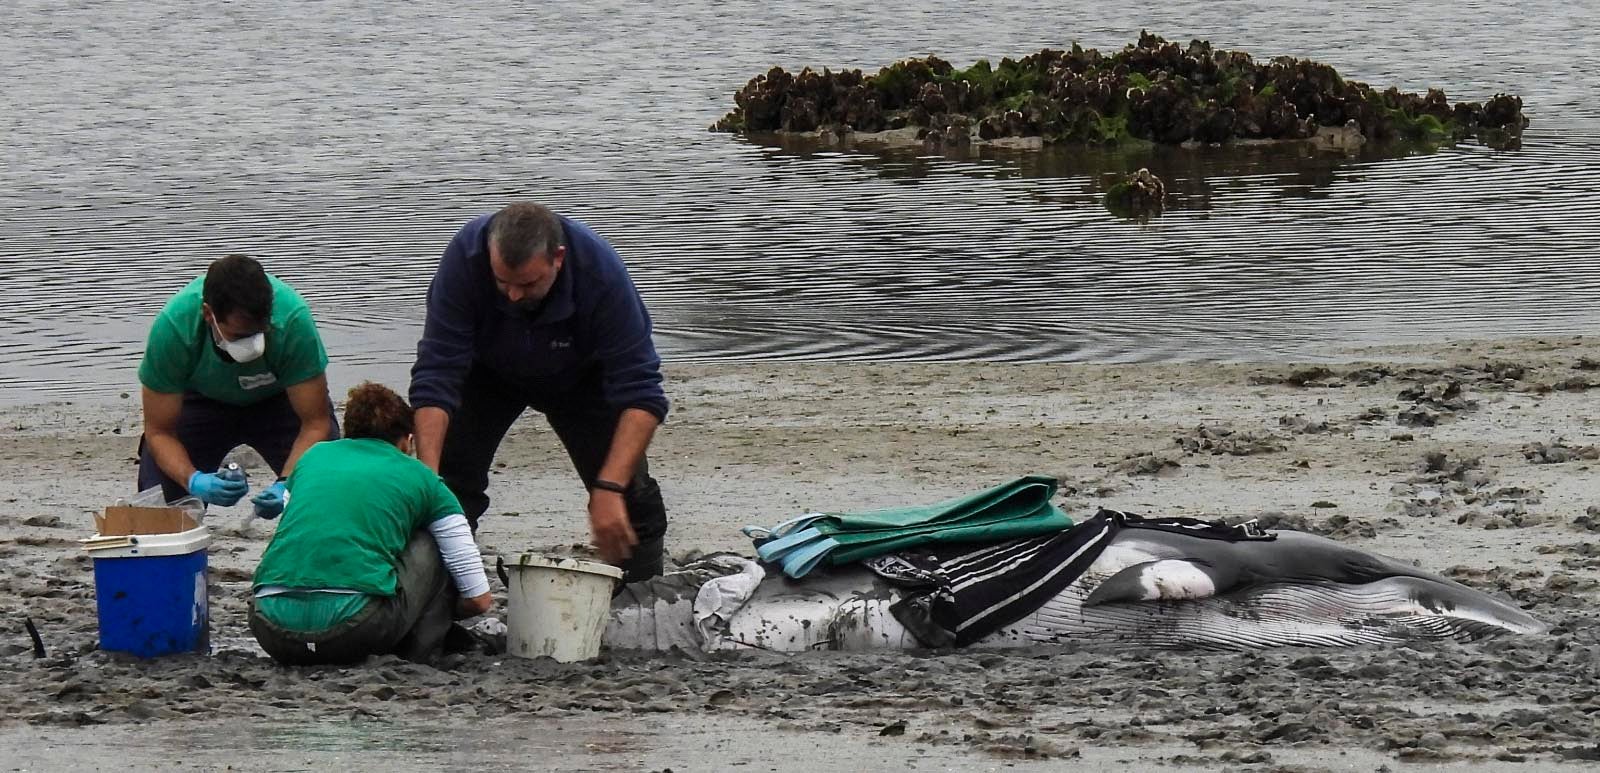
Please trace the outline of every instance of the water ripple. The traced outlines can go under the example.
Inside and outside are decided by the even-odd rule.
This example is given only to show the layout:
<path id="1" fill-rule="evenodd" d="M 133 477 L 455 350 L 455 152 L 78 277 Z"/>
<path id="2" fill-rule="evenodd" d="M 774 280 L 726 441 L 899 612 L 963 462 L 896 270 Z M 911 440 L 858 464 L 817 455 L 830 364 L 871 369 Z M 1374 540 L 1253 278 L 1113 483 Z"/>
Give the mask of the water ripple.
<path id="1" fill-rule="evenodd" d="M 1596 12 L 1583 4 L 1538 1 L 1517 6 L 1432 2 L 1340 8 L 1308 25 L 1301 9 L 1262 3 L 1170 3 L 1151 10 L 1006 1 L 974 17 L 962 3 L 837 4 L 685 2 L 661 8 L 600 2 L 512 10 L 484 0 L 442 6 L 380 2 L 353 9 L 309 2 L 209 5 L 12 2 L 0 110 L 9 161 L 0 170 L 0 400 L 78 399 L 129 391 L 148 322 L 165 298 L 222 253 L 253 253 L 306 294 L 329 343 L 336 386 L 367 376 L 403 384 L 421 325 L 423 293 L 440 249 L 463 220 L 517 198 L 538 198 L 595 226 L 621 249 L 655 316 L 661 348 L 670 360 L 888 360 L 1111 361 L 1315 357 L 1332 345 L 1503 335 L 1600 332 L 1596 204 L 1600 199 L 1600 64 L 1571 53 L 1595 42 Z M 1316 155 L 1281 147 L 1202 151 L 982 153 L 956 158 L 905 150 L 868 153 L 745 140 L 706 132 L 742 81 L 771 64 L 875 67 L 901 55 L 937 53 L 957 63 L 1071 44 L 1118 48 L 1143 28 L 1258 53 L 1312 56 L 1376 85 L 1445 88 L 1452 98 L 1483 99 L 1500 90 L 1522 94 L 1535 123 L 1515 154 L 1467 146 L 1393 157 Z M 1111 218 L 1097 202 L 1106 183 L 1142 165 L 1159 173 L 1174 196 L 1168 214 L 1144 226 Z"/>

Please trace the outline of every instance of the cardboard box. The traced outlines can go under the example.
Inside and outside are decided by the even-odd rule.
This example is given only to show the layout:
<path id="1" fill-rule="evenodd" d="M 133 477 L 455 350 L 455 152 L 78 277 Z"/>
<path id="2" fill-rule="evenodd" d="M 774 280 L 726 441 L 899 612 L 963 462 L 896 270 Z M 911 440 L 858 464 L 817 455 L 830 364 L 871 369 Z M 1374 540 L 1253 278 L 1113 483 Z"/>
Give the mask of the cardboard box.
<path id="1" fill-rule="evenodd" d="M 196 528 L 199 524 L 181 507 L 168 507 L 110 506 L 103 513 L 95 516 L 97 532 L 100 536 L 111 536 L 178 533 Z"/>

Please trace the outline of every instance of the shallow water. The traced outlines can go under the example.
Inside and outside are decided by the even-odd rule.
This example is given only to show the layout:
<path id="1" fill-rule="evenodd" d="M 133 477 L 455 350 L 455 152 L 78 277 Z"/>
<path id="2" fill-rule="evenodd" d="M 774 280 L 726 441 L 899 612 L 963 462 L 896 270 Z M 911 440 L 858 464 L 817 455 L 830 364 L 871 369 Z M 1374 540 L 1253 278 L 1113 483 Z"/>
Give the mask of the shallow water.
<path id="1" fill-rule="evenodd" d="M 178 3 L 8 2 L 0 56 L 0 127 L 7 153 L 0 185 L 0 403 L 107 396 L 131 389 L 146 324 L 167 296 L 221 253 L 254 253 L 311 300 L 332 354 L 335 389 L 365 376 L 404 384 L 422 318 L 421 297 L 440 249 L 463 220 L 516 198 L 537 198 L 592 224 L 620 248 L 655 315 L 659 343 L 668 360 L 846 359 L 1119 361 L 1314 358 L 1343 345 L 1486 336 L 1600 332 L 1596 197 L 1600 192 L 1600 64 L 1591 56 L 1600 14 L 1584 3 L 1383 3 L 1324 11 L 1254 1 L 1070 7 L 1041 2 L 872 4 L 683 2 L 656 7 L 610 2 L 512 9 L 490 2 L 190 6 Z M 1286 149 L 1118 154 L 1073 151 L 946 158 L 913 153 L 820 152 L 705 132 L 748 78 L 771 65 L 876 68 L 900 57 L 935 53 L 959 65 L 1078 43 L 1107 50 L 1132 42 L 1142 27 L 1179 41 L 1197 37 L 1254 54 L 1310 56 L 1374 86 L 1443 87 L 1452 99 L 1483 100 L 1502 90 L 1522 95 L 1532 122 L 1521 151 L 1498 154 L 1475 144 L 1395 157 L 1316 156 Z M 1149 165 L 1177 195 L 1167 215 L 1144 226 L 1109 216 L 1096 197 L 1109 177 Z"/>

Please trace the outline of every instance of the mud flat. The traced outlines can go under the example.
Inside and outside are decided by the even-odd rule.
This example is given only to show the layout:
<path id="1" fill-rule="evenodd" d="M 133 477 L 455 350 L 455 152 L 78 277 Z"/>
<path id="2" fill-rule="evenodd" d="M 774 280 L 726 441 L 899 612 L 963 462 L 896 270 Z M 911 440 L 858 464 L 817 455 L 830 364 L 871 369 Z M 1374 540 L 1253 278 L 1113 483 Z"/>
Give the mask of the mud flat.
<path id="1" fill-rule="evenodd" d="M 0 410 L 0 744 L 15 768 L 194 767 L 268 769 L 382 765 L 396 769 L 815 769 L 818 764 L 972 770 L 1059 765 L 1064 760 L 1111 769 L 1373 770 L 1421 761 L 1449 770 L 1562 769 L 1600 760 L 1593 727 L 1600 716 L 1600 476 L 1600 431 L 1591 408 L 1600 379 L 1600 338 L 1545 338 L 1331 352 L 1328 363 L 1159 365 L 809 364 L 689 366 L 668 369 L 674 410 L 651 459 L 673 514 L 668 550 L 679 556 L 749 548 L 736 528 L 818 509 L 854 509 L 937 500 L 1031 471 L 1059 477 L 1067 511 L 1087 515 L 1100 505 L 1141 513 L 1241 518 L 1331 535 L 1510 598 L 1558 627 L 1548 636 L 1397 648 L 1219 653 L 1122 651 L 1112 647 L 985 653 L 610 656 L 577 666 L 468 654 L 424 666 L 382 658 L 358 668 L 280 669 L 256 651 L 244 626 L 245 591 L 271 525 L 239 530 L 241 507 L 210 515 L 214 655 L 140 662 L 97 651 L 92 574 L 75 541 L 90 532 L 91 512 L 130 488 L 139 416 L 131 402 L 26 405 Z M 488 552 L 571 551 L 584 540 L 581 496 L 551 431 L 526 419 L 503 445 L 481 537 Z M 23 618 L 37 622 L 48 656 L 34 659 Z"/>

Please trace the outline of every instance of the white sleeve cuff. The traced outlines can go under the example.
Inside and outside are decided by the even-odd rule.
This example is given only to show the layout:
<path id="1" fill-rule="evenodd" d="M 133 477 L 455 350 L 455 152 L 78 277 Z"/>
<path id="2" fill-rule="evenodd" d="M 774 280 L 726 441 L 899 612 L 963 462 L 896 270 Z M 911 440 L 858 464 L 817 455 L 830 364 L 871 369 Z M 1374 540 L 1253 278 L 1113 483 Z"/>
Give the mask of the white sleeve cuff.
<path id="1" fill-rule="evenodd" d="M 490 588 L 479 551 L 466 518 L 461 514 L 452 514 L 429 523 L 429 530 L 436 542 L 444 564 L 454 580 L 463 598 L 474 598 L 488 592 Z"/>

